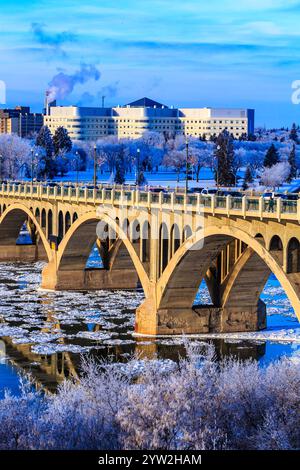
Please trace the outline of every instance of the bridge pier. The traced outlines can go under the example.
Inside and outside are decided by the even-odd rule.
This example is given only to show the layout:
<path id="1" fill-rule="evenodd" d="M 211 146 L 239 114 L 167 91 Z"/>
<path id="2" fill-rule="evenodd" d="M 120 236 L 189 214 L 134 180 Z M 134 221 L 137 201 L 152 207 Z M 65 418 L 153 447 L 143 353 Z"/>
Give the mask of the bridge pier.
<path id="1" fill-rule="evenodd" d="M 191 308 L 166 308 L 155 311 L 151 299 L 146 299 L 142 305 L 137 309 L 136 316 L 135 332 L 139 334 L 146 335 L 202 334 L 211 333 L 226 333 L 258 331 L 266 328 L 266 306 L 260 299 L 257 305 L 249 306 L 224 307 L 206 306 L 194 306 Z"/>
<path id="2" fill-rule="evenodd" d="M 25 262 L 46 261 L 47 257 L 46 253 L 42 244 L 27 244 L 23 245 L 19 244 L 18 245 L 14 244 L 8 245 L 0 245 L 0 262 Z"/>
<path id="3" fill-rule="evenodd" d="M 56 270 L 55 263 L 51 262 L 43 269 L 41 287 L 46 289 L 55 290 L 71 290 L 75 291 L 98 290 L 136 289 L 138 285 L 138 278 L 135 270 L 130 270 L 116 269 L 111 270 L 101 269 L 86 269 L 82 270 L 70 269 Z"/>

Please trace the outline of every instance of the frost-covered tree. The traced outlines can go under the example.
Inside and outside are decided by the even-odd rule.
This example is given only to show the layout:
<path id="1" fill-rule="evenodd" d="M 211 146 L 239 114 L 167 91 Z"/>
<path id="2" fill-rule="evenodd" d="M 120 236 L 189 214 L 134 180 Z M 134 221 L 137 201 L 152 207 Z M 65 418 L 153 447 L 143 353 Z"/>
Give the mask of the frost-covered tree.
<path id="1" fill-rule="evenodd" d="M 210 142 L 204 142 L 198 139 L 190 138 L 189 145 L 189 163 L 194 166 L 196 175 L 197 182 L 199 181 L 200 173 L 201 169 L 206 167 L 211 167 L 213 154 L 213 144 Z"/>
<path id="2" fill-rule="evenodd" d="M 87 158 L 88 160 L 87 150 L 85 146 L 81 146 L 80 144 L 76 143 L 75 145 L 74 143 L 72 150 L 71 163 L 71 167 L 75 170 L 82 171 L 86 171 L 87 169 Z"/>
<path id="3" fill-rule="evenodd" d="M 183 150 L 175 150 L 175 149 L 167 152 L 163 160 L 163 165 L 167 167 L 168 168 L 173 168 L 175 171 L 177 175 L 177 182 L 179 182 L 180 177 L 180 173 L 186 163 L 186 152 Z"/>
<path id="4" fill-rule="evenodd" d="M 63 177 L 65 175 L 66 175 L 69 169 L 69 161 L 67 153 L 65 150 L 61 149 L 56 156 L 55 160 L 56 170 L 57 174 Z"/>
<path id="5" fill-rule="evenodd" d="M 83 450 L 215 450 L 255 450 L 260 449 L 281 450 L 286 449 L 295 450 L 300 448 L 300 372 L 299 363 L 285 357 L 265 367 L 254 361 L 239 361 L 231 357 L 217 363 L 212 346 L 186 343 L 187 358 L 180 357 L 178 364 L 171 361 L 163 365 L 156 361 L 131 359 L 127 364 L 97 363 L 91 359 L 83 361 L 81 380 L 68 380 L 60 385 L 57 394 L 51 395 L 34 392 L 32 386 L 23 386 L 21 396 L 15 397 L 8 394 L 0 401 L 0 449 Z"/>
<path id="6" fill-rule="evenodd" d="M 290 167 L 289 163 L 285 161 L 286 162 L 280 162 L 276 164 L 269 168 L 267 167 L 264 169 L 261 175 L 261 183 L 266 186 L 274 188 L 278 187 L 282 184 L 288 179 L 290 172 Z"/>
<path id="7" fill-rule="evenodd" d="M 26 167 L 30 163 L 31 154 L 31 149 L 30 142 L 26 139 L 21 138 L 15 134 L 0 134 L 0 168 L 1 178 L 14 178 L 18 177 L 23 169 L 25 173 Z"/>

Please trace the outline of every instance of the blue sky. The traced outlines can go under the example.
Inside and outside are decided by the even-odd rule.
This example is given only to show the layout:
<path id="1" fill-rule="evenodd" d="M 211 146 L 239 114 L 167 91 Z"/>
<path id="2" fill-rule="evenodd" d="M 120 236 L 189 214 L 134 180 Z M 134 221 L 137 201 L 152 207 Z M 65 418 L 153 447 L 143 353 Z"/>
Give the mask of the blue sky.
<path id="1" fill-rule="evenodd" d="M 256 124 L 271 126 L 289 125 L 293 121 L 300 122 L 300 107 L 291 103 L 291 83 L 300 78 L 300 1 L 283 0 L 212 0 L 208 2 L 200 0 L 114 0 L 88 0 L 84 2 L 69 0 L 54 1 L 16 0 L 13 4 L 0 0 L 1 22 L 0 67 L 0 79 L 7 83 L 7 101 L 9 105 L 30 104 L 36 111 L 42 107 L 43 93 L 54 76 L 59 73 L 72 75 L 84 64 L 98 68 L 101 74 L 100 79 L 77 84 L 71 94 L 65 96 L 61 104 L 77 103 L 97 106 L 103 93 L 106 97 L 106 105 L 123 104 L 145 95 L 172 106 L 243 106 L 256 108 Z"/>

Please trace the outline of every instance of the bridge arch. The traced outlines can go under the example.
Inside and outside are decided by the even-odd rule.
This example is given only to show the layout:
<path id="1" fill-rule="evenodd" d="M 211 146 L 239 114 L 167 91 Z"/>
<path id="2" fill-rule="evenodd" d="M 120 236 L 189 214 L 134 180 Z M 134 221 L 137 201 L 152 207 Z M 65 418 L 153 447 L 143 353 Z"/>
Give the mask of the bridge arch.
<path id="1" fill-rule="evenodd" d="M 46 230 L 47 223 L 46 220 L 46 212 L 45 208 L 43 208 L 41 214 L 41 225 L 42 229 Z"/>
<path id="2" fill-rule="evenodd" d="M 40 212 L 39 208 L 36 208 L 35 211 L 35 217 L 40 223 Z"/>
<path id="3" fill-rule="evenodd" d="M 141 256 L 141 261 L 144 262 L 150 262 L 150 245 L 151 233 L 151 229 L 149 221 L 144 221 L 142 225 L 141 240 L 142 245 Z"/>
<path id="4" fill-rule="evenodd" d="M 63 239 L 64 235 L 64 215 L 62 211 L 60 209 L 58 216 L 58 235 L 60 242 Z"/>
<path id="5" fill-rule="evenodd" d="M 71 221 L 71 216 L 69 211 L 67 211 L 65 215 L 64 225 L 65 229 L 65 233 L 67 233 L 67 232 L 71 226 L 72 222 Z"/>
<path id="6" fill-rule="evenodd" d="M 53 233 L 53 214 L 51 209 L 48 210 L 47 219 L 47 238 L 49 239 L 50 237 Z"/>
<path id="7" fill-rule="evenodd" d="M 101 221 L 116 233 L 119 242 L 123 244 L 129 254 L 146 296 L 148 295 L 149 289 L 149 281 L 148 276 L 136 251 L 122 227 L 108 214 L 102 214 L 100 218 L 95 211 L 86 213 L 78 218 L 72 225 L 61 242 L 57 254 L 57 270 L 62 271 L 70 269 L 74 271 L 84 271 L 87 259 L 97 239 L 97 224 Z M 125 222 L 125 231 L 129 225 Z"/>
<path id="8" fill-rule="evenodd" d="M 300 272 L 300 244 L 298 239 L 294 237 L 292 237 L 289 241 L 287 247 L 287 273 L 295 273 Z"/>
<path id="9" fill-rule="evenodd" d="M 264 237 L 261 233 L 257 233 L 254 238 L 256 239 L 265 246 L 265 241 Z"/>
<path id="10" fill-rule="evenodd" d="M 269 251 L 282 251 L 283 249 L 283 244 L 281 239 L 278 235 L 274 235 L 271 239 L 269 243 Z"/>
<path id="11" fill-rule="evenodd" d="M 30 211 L 27 206 L 19 203 L 13 203 L 7 207 L 0 217 L 0 245 L 12 245 L 16 244 L 21 228 L 27 218 L 33 223 L 39 236 L 44 248 L 49 262 L 52 257 L 51 249 L 45 235 L 39 222 L 33 213 L 33 211 Z"/>
<path id="12" fill-rule="evenodd" d="M 230 240 L 235 239 L 243 241 L 252 251 L 257 257 L 261 264 L 266 265 L 269 271 L 273 272 L 284 289 L 299 320 L 300 320 L 300 294 L 299 279 L 295 279 L 294 276 L 284 272 L 283 268 L 275 254 L 280 245 L 281 240 L 275 239 L 270 246 L 274 246 L 274 252 L 268 250 L 255 238 L 243 230 L 233 226 L 228 225 L 224 226 L 216 226 L 206 227 L 204 242 L 202 232 L 197 232 L 191 239 L 186 241 L 176 252 L 158 282 L 156 291 L 157 295 L 157 309 L 172 308 L 180 307 L 181 308 L 191 309 L 200 284 L 213 260 L 223 248 L 227 245 Z"/>
<path id="13" fill-rule="evenodd" d="M 158 259 L 159 265 L 159 272 L 160 276 L 163 273 L 167 266 L 169 261 L 169 234 L 167 225 L 164 221 L 160 226 L 159 233 L 159 261 Z"/>

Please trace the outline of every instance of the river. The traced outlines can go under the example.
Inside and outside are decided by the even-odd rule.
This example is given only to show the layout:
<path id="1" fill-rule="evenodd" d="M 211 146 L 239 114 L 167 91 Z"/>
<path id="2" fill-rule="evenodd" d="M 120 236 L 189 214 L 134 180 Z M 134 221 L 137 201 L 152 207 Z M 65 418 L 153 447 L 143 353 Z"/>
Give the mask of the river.
<path id="1" fill-rule="evenodd" d="M 51 392 L 66 378 L 80 375 L 81 354 L 87 354 L 99 358 L 109 358 L 114 361 L 125 362 L 133 355 L 137 356 L 136 365 L 137 369 L 145 359 L 155 359 L 161 361 L 161 367 L 166 367 L 180 355 L 185 356 L 184 338 L 141 338 L 133 335 L 135 309 L 143 299 L 143 291 L 101 291 L 83 293 L 43 291 L 39 288 L 43 263 L 0 263 L 0 398 L 6 390 L 19 394 L 19 374 L 30 373 L 37 387 L 43 387 Z M 297 361 L 300 359 L 300 330 L 298 321 L 283 290 L 273 274 L 266 285 L 261 298 L 266 302 L 268 315 L 267 330 L 260 332 L 209 336 L 199 335 L 194 337 L 194 341 L 214 342 L 218 358 L 232 354 L 244 360 L 251 358 L 260 362 L 262 366 L 286 355 Z M 210 301 L 206 285 L 202 285 L 197 298 L 197 303 Z M 97 266 L 96 249 L 88 260 L 91 266 Z"/>

